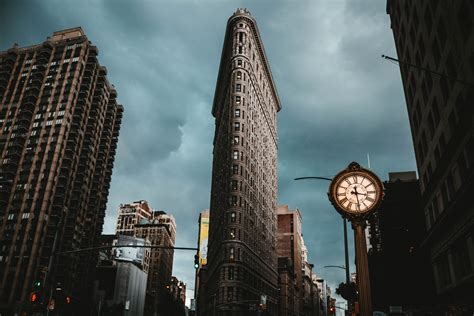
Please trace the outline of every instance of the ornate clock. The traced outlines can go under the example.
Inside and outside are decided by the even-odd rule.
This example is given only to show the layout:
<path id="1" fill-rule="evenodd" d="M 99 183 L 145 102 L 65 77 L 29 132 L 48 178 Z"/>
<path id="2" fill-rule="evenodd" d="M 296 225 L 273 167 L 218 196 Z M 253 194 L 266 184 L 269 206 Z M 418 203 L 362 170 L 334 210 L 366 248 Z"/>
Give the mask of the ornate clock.
<path id="1" fill-rule="evenodd" d="M 339 213 L 345 217 L 354 218 L 359 218 L 364 217 L 375 211 L 380 204 L 384 194 L 383 184 L 376 174 L 369 170 L 362 167 L 357 162 L 351 162 L 349 166 L 334 177 L 330 185 L 328 195 L 331 202 Z"/>

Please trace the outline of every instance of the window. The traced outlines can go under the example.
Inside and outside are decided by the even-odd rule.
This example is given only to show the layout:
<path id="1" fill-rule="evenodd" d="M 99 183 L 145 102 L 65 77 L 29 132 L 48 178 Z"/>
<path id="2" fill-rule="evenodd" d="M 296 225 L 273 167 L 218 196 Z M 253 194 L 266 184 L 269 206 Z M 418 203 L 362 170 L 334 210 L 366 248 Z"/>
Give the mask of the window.
<path id="1" fill-rule="evenodd" d="M 236 180 L 232 180 L 231 183 L 231 189 L 233 190 L 237 190 L 238 188 L 238 181 Z"/>
<path id="2" fill-rule="evenodd" d="M 233 159 L 236 160 L 239 158 L 239 152 L 236 150 L 234 150 L 233 153 Z"/>
<path id="3" fill-rule="evenodd" d="M 234 248 L 232 248 L 234 247 L 230 248 L 229 254 L 229 258 L 230 260 L 234 260 Z"/>
<path id="4" fill-rule="evenodd" d="M 242 66 L 242 60 L 238 59 L 240 60 L 237 60 L 237 66 Z"/>
<path id="5" fill-rule="evenodd" d="M 233 174 L 238 174 L 239 170 L 239 166 L 238 165 L 234 165 L 233 164 L 232 169 Z M 237 155 L 238 157 L 238 153 L 237 151 Z"/>
<path id="6" fill-rule="evenodd" d="M 240 109 L 235 109 L 234 115 L 235 113 L 234 117 L 238 118 L 239 116 L 240 118 Z"/>
<path id="7" fill-rule="evenodd" d="M 240 96 L 236 96 L 235 102 L 237 103 L 235 104 L 240 104 L 241 100 L 241 97 Z"/>
<path id="8" fill-rule="evenodd" d="M 243 47 L 241 46 L 239 46 L 238 50 L 240 55 L 241 54 L 243 53 Z"/>
<path id="9" fill-rule="evenodd" d="M 231 212 L 231 222 L 235 222 L 236 220 L 236 213 L 235 212 Z M 234 197 L 236 198 L 236 196 L 231 196 Z"/>
<path id="10" fill-rule="evenodd" d="M 436 265 L 438 277 L 438 287 L 443 288 L 450 284 L 451 284 L 451 274 L 447 255 L 443 255 L 438 261 Z"/>
<path id="11" fill-rule="evenodd" d="M 233 280 L 234 278 L 234 267 L 228 267 L 228 278 L 229 280 Z"/>
<path id="12" fill-rule="evenodd" d="M 234 136 L 233 140 L 233 144 L 235 145 L 239 145 L 239 136 Z"/>
<path id="13" fill-rule="evenodd" d="M 242 90 L 242 85 L 240 84 L 236 84 L 235 88 L 235 92 L 241 92 Z"/>
<path id="14" fill-rule="evenodd" d="M 235 237 L 235 228 L 230 228 L 229 231 L 229 238 L 234 239 L 235 239 L 236 235 Z"/>
<path id="15" fill-rule="evenodd" d="M 457 280 L 461 279 L 471 273 L 472 269 L 469 257 L 469 252 L 466 239 L 460 241 L 453 247 L 452 252 L 452 257 L 454 272 Z"/>
<path id="16" fill-rule="evenodd" d="M 234 125 L 234 130 L 236 131 L 240 131 L 240 123 L 239 122 L 235 122 Z"/>
<path id="17" fill-rule="evenodd" d="M 240 79 L 242 78 L 242 74 L 239 70 L 237 73 L 237 77 L 235 78 Z"/>

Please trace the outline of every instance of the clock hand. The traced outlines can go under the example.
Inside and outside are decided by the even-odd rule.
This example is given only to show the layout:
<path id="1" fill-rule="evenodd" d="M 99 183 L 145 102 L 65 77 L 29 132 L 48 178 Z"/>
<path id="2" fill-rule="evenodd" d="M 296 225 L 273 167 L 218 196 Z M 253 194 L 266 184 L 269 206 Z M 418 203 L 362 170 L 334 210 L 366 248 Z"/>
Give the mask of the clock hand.
<path id="1" fill-rule="evenodd" d="M 357 204 L 359 212 L 360 212 L 360 203 L 358 197 L 359 192 L 358 194 L 357 189 L 355 186 L 354 189 L 357 201 Z"/>

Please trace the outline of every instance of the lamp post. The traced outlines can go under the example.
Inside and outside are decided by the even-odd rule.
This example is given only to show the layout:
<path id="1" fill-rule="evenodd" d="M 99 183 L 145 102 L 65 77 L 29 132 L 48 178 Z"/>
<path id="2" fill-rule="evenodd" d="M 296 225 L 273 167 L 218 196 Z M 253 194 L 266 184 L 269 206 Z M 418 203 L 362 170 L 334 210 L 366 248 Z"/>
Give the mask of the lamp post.
<path id="1" fill-rule="evenodd" d="M 328 196 L 335 209 L 344 217 L 346 217 L 352 222 L 352 226 L 354 230 L 357 276 L 357 285 L 359 292 L 360 315 L 365 316 L 372 316 L 371 291 L 369 277 L 367 253 L 365 235 L 365 231 L 367 216 L 376 211 L 382 201 L 384 194 L 384 189 L 381 181 L 375 173 L 362 167 L 356 162 L 351 162 L 348 166 L 337 174 L 332 181 L 329 188 Z"/>
<path id="2" fill-rule="evenodd" d="M 346 278 L 346 284 L 350 284 L 350 275 L 349 260 L 348 247 L 347 226 L 347 221 L 345 217 L 342 217 L 343 221 L 344 243 L 345 263 L 345 267 L 341 266 L 331 266 L 333 267 L 337 267 L 342 268 L 345 270 Z M 333 180 L 332 178 L 319 176 L 313 176 L 309 177 L 300 177 L 293 179 L 296 180 L 302 180 L 311 179 L 331 181 Z M 351 303 L 348 299 L 347 302 L 348 306 L 351 306 Z"/>

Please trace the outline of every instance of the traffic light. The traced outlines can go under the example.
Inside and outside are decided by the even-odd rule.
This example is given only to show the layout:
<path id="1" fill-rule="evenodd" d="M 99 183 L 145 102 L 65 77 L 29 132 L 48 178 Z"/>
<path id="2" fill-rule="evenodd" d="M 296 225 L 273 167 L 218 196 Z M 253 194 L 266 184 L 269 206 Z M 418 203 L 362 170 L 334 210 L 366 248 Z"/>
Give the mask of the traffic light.
<path id="1" fill-rule="evenodd" d="M 72 302 L 72 300 L 70 296 L 66 296 L 65 298 L 66 304 L 71 304 Z"/>
<path id="2" fill-rule="evenodd" d="M 197 269 L 199 268 L 199 256 L 197 253 L 194 257 L 194 268 Z"/>
<path id="3" fill-rule="evenodd" d="M 37 292 L 32 292 L 30 295 L 30 302 L 33 303 L 39 303 L 40 299 L 40 294 Z"/>

